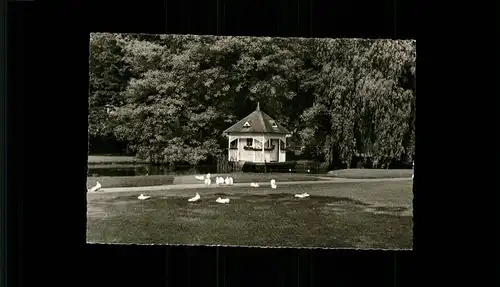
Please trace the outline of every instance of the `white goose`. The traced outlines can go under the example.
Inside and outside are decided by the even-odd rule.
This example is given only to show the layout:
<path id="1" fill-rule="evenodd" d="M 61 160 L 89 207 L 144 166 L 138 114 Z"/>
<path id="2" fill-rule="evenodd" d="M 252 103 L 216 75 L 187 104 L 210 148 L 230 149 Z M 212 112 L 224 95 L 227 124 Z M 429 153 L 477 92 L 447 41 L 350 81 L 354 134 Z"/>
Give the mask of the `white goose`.
<path id="1" fill-rule="evenodd" d="M 99 182 L 98 180 L 96 184 L 96 185 L 92 187 L 89 191 L 92 192 L 94 192 L 98 190 L 102 187 L 100 183 Z"/>
<path id="2" fill-rule="evenodd" d="M 195 176 L 195 178 L 199 181 L 204 181 L 205 177 L 206 176 Z"/>
<path id="3" fill-rule="evenodd" d="M 219 198 L 216 199 L 216 202 L 219 203 L 226 204 L 230 202 L 230 199 L 228 198 L 223 199 L 219 197 Z"/>
<path id="4" fill-rule="evenodd" d="M 250 186 L 253 187 L 259 187 L 259 184 L 257 183 L 252 182 L 251 184 L 250 182 Z"/>
<path id="5" fill-rule="evenodd" d="M 276 189 L 277 187 L 276 182 L 273 178 L 270 183 L 271 184 L 271 188 Z"/>
<path id="6" fill-rule="evenodd" d="M 223 177 L 219 177 L 219 184 L 223 184 L 226 183 L 227 184 L 224 179 Z"/>
<path id="7" fill-rule="evenodd" d="M 231 184 L 230 183 L 229 177 L 225 177 L 227 178 L 223 179 L 224 183 L 227 185 Z"/>
<path id="8" fill-rule="evenodd" d="M 233 178 L 231 177 L 227 178 L 229 179 L 229 185 L 233 185 Z"/>
<path id="9" fill-rule="evenodd" d="M 189 199 L 188 198 L 188 202 L 194 202 L 198 201 L 201 197 L 200 197 L 199 193 L 195 193 L 197 194 L 193 197 Z"/>
<path id="10" fill-rule="evenodd" d="M 311 196 L 307 193 L 303 193 L 301 194 L 295 194 L 295 197 L 300 198 L 305 198 Z"/>
<path id="11" fill-rule="evenodd" d="M 210 178 L 206 178 L 204 182 L 206 185 L 210 185 L 211 183 L 211 179 Z"/>
<path id="12" fill-rule="evenodd" d="M 152 197 L 150 196 L 145 196 L 144 194 L 140 194 L 138 197 L 139 200 L 146 200 Z"/>

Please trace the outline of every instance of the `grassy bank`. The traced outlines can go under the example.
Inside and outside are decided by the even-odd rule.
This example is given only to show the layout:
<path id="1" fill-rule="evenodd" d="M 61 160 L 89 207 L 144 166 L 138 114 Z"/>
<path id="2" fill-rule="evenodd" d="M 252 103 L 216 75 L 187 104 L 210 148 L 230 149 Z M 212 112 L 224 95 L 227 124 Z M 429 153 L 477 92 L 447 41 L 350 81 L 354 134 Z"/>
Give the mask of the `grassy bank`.
<path id="1" fill-rule="evenodd" d="M 223 189 L 209 193 L 203 193 L 201 201 L 196 203 L 188 203 L 186 199 L 197 191 L 182 190 L 183 195 L 156 194 L 148 201 L 139 201 L 136 195 L 98 195 L 88 199 L 88 218 L 87 239 L 91 242 L 161 244 L 222 244 L 226 245 L 355 248 L 412 248 L 412 219 L 408 204 L 411 200 L 411 183 L 387 182 L 382 184 L 366 183 L 299 186 L 283 186 L 273 193 L 265 194 L 265 188 L 259 189 L 260 194 L 252 194 L 252 190 L 248 188 Z M 375 198 L 379 201 L 403 194 L 404 203 L 393 202 L 389 205 L 372 204 L 369 200 L 356 199 L 353 192 L 362 197 L 370 193 L 379 193 Z M 306 189 L 312 196 L 305 199 L 294 198 L 293 193 L 305 191 Z M 220 196 L 229 197 L 232 201 L 226 205 L 216 204 L 215 199 Z"/>
<path id="2" fill-rule="evenodd" d="M 337 170 L 328 172 L 327 176 L 346 178 L 359 179 L 366 179 L 389 178 L 412 178 L 413 169 L 345 169 L 343 170 Z"/>
<path id="3" fill-rule="evenodd" d="M 90 164 L 89 162 L 89 168 L 92 169 L 125 169 L 140 168 L 145 166 L 144 164 L 136 163 L 111 163 L 113 164 L 107 163 L 94 163 Z"/>
<path id="4" fill-rule="evenodd" d="M 120 187 L 128 187 L 149 186 L 166 185 L 173 184 L 174 180 L 174 176 L 166 175 L 153 175 L 149 176 L 135 176 L 113 177 L 87 177 L 87 187 L 89 188 L 95 185 L 98 180 L 102 186 L 107 188 Z"/>
<path id="5" fill-rule="evenodd" d="M 135 157 L 125 156 L 109 156 L 89 155 L 88 158 L 88 164 L 130 164 L 147 163 L 147 161 L 143 160 L 141 160 Z"/>

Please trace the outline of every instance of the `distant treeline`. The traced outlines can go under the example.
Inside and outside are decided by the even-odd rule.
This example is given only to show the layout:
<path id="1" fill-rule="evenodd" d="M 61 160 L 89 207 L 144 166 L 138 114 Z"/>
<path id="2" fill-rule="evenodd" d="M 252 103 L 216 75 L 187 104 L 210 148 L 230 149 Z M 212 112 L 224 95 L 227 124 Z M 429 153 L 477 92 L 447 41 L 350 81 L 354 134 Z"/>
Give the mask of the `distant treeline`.
<path id="1" fill-rule="evenodd" d="M 142 158 L 148 158 L 154 163 L 185 163 L 196 165 L 226 152 L 227 140 L 221 132 L 253 111 L 259 101 L 261 109 L 292 131 L 289 149 L 297 156 L 326 162 L 332 166 L 343 164 L 350 165 L 354 157 L 368 158 L 375 167 L 385 167 L 392 161 L 411 161 L 414 151 L 416 42 L 406 40 L 316 39 L 158 35 L 91 34 L 90 79 L 90 118 L 89 133 L 92 138 L 113 138 L 128 145 L 128 149 Z"/>

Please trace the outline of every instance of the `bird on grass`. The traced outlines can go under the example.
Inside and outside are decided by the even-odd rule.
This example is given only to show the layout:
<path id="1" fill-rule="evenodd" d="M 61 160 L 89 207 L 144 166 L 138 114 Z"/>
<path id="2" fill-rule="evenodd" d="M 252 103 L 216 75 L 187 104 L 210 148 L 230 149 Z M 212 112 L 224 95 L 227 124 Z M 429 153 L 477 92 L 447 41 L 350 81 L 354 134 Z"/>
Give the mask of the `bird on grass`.
<path id="1" fill-rule="evenodd" d="M 220 197 L 216 199 L 216 202 L 219 203 L 226 204 L 230 202 L 230 199 L 228 198 L 223 199 Z"/>
<path id="2" fill-rule="evenodd" d="M 227 185 L 233 185 L 234 181 L 233 183 L 233 178 L 231 177 L 227 177 L 224 179 L 224 183 Z"/>
<path id="3" fill-rule="evenodd" d="M 218 185 L 226 183 L 227 184 L 227 182 L 225 182 L 224 178 L 222 177 L 217 177 L 216 180 L 216 184 Z"/>
<path id="4" fill-rule="evenodd" d="M 94 186 L 90 189 L 89 190 L 90 192 L 94 192 L 98 190 L 102 187 L 100 183 L 99 182 L 98 180 L 95 186 Z"/>
<path id="5" fill-rule="evenodd" d="M 295 197 L 300 198 L 305 198 L 311 196 L 307 193 L 303 193 L 301 194 L 295 194 Z"/>
<path id="6" fill-rule="evenodd" d="M 200 181 L 204 181 L 205 180 L 205 176 L 196 176 L 195 174 L 195 178 Z"/>
<path id="7" fill-rule="evenodd" d="M 200 197 L 199 193 L 195 193 L 197 194 L 193 197 L 189 199 L 188 198 L 188 202 L 195 202 L 199 200 L 200 198 Z"/>
<path id="8" fill-rule="evenodd" d="M 257 183 L 252 182 L 251 184 L 250 182 L 250 186 L 253 187 L 259 187 L 259 184 Z"/>
<path id="9" fill-rule="evenodd" d="M 211 179 L 210 178 L 206 178 L 204 182 L 206 185 L 211 185 Z"/>
<path id="10" fill-rule="evenodd" d="M 224 181 L 226 185 L 233 185 L 233 178 L 231 177 L 226 177 Z"/>
<path id="11" fill-rule="evenodd" d="M 270 183 L 271 184 L 271 188 L 276 189 L 277 187 L 276 182 L 273 178 Z"/>
<path id="12" fill-rule="evenodd" d="M 138 197 L 139 200 L 146 200 L 152 197 L 150 196 L 145 196 L 144 194 L 140 194 Z"/>

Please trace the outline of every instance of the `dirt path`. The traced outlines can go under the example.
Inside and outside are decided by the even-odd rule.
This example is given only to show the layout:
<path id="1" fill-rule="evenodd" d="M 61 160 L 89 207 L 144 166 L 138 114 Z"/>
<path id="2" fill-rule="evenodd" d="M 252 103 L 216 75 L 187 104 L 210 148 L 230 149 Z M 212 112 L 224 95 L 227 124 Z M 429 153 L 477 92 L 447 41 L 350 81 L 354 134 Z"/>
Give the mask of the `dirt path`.
<path id="1" fill-rule="evenodd" d="M 218 186 L 215 184 L 208 186 L 202 183 L 196 184 L 182 184 L 172 185 L 152 186 L 130 187 L 102 188 L 96 192 L 88 192 L 87 195 L 93 195 L 113 193 L 130 192 L 144 192 L 165 191 L 174 190 L 197 189 L 211 189 L 225 187 L 225 185 Z M 300 181 L 278 182 L 277 185 L 301 185 L 342 183 L 373 182 L 382 182 L 405 181 L 411 180 L 411 178 L 397 178 L 375 179 L 357 179 L 339 178 L 317 177 L 325 180 L 315 181 Z M 231 186 L 238 187 L 249 187 L 250 183 L 235 183 Z M 270 182 L 256 182 L 261 186 L 270 186 Z"/>

